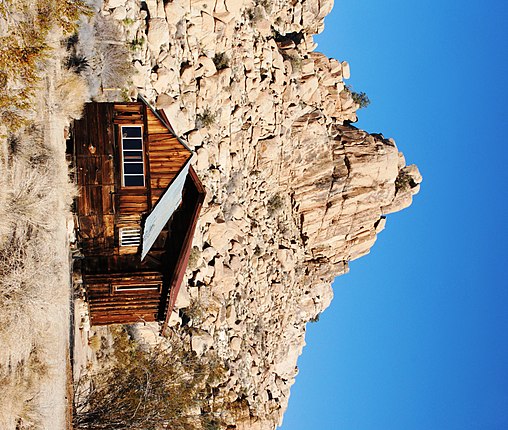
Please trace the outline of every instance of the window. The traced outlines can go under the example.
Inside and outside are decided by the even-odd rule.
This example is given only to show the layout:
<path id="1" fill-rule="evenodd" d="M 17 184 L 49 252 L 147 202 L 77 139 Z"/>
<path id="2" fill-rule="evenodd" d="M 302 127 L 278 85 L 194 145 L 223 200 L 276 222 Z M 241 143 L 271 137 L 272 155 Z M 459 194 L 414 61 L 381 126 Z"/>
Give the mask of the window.
<path id="1" fill-rule="evenodd" d="M 142 134 L 142 127 L 131 125 L 129 126 L 121 126 L 122 160 L 122 186 L 127 187 L 141 187 L 145 186 L 144 167 L 144 160 Z"/>
<path id="2" fill-rule="evenodd" d="M 141 233 L 139 228 L 120 228 L 119 230 L 120 246 L 139 246 Z"/>
<path id="3" fill-rule="evenodd" d="M 160 292 L 160 284 L 147 284 L 143 285 L 115 285 L 114 287 L 114 291 L 117 292 L 126 292 L 147 291 L 155 291 Z"/>

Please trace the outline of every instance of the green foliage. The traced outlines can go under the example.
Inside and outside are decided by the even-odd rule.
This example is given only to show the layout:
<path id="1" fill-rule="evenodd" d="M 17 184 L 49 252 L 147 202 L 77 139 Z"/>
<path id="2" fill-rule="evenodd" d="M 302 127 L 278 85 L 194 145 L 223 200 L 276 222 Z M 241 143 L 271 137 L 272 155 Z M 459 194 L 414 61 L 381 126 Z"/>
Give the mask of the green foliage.
<path id="1" fill-rule="evenodd" d="M 136 21 L 130 18 L 126 18 L 122 21 L 125 26 L 129 26 L 133 24 Z"/>
<path id="2" fill-rule="evenodd" d="M 145 40 L 142 36 L 140 39 L 136 38 L 129 42 L 129 46 L 132 51 L 136 51 L 142 49 L 143 46 L 145 42 Z"/>
<path id="3" fill-rule="evenodd" d="M 92 376 L 90 381 L 81 381 L 75 389 L 74 410 L 74 429 L 79 430 L 125 430 L 159 430 L 163 429 L 180 430 L 211 430 L 220 428 L 220 421 L 212 414 L 206 411 L 206 394 L 211 388 L 224 379 L 225 367 L 217 358 L 200 359 L 193 353 L 175 345 L 170 348 L 159 346 L 149 351 L 143 349 L 128 337 L 125 331 L 120 330 L 115 334 L 114 355 L 112 364 L 103 368 L 101 372 Z"/>
<path id="4" fill-rule="evenodd" d="M 222 70 L 228 68 L 230 60 L 228 56 L 223 52 L 221 53 L 216 53 L 213 59 L 213 61 L 217 70 Z"/>
<path id="5" fill-rule="evenodd" d="M 65 35 L 71 34 L 76 31 L 79 17 L 83 15 L 88 15 L 92 12 L 83 0 L 63 0 L 59 1 L 35 0 L 5 0 L 0 3 L 0 15 L 6 23 L 5 36 L 0 36 L 0 119 L 9 129 L 14 131 L 26 124 L 25 112 L 31 107 L 31 101 L 40 79 L 40 73 L 44 66 L 44 62 L 50 54 L 50 50 L 46 42 L 49 32 L 53 29 L 61 29 Z"/>
<path id="6" fill-rule="evenodd" d="M 400 170 L 398 175 L 395 181 L 395 185 L 396 193 L 403 192 L 408 190 L 413 186 L 415 185 L 412 178 L 406 171 L 402 170 Z"/>
<path id="7" fill-rule="evenodd" d="M 199 128 L 204 128 L 208 127 L 212 125 L 216 122 L 217 118 L 217 114 L 207 107 L 203 111 L 203 112 L 196 115 L 196 128 L 201 129 Z"/>
<path id="8" fill-rule="evenodd" d="M 123 88 L 120 93 L 120 98 L 121 96 L 122 101 L 126 102 L 130 102 L 132 101 L 130 95 L 129 96 L 129 91 L 127 88 Z"/>
<path id="9" fill-rule="evenodd" d="M 353 100 L 356 104 L 358 104 L 360 109 L 366 107 L 370 104 L 370 100 L 366 94 L 367 93 L 361 92 L 356 92 L 352 91 L 351 93 Z"/>

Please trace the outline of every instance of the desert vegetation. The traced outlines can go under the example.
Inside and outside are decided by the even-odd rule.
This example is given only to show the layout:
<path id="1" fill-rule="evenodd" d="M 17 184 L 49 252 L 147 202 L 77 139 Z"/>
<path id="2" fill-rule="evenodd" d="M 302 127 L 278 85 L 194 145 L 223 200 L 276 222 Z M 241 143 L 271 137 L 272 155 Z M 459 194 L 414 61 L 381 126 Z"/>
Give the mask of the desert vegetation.
<path id="1" fill-rule="evenodd" d="M 230 60 L 226 53 L 222 52 L 218 53 L 216 53 L 213 59 L 214 65 L 215 65 L 217 70 L 222 70 L 230 66 Z"/>
<path id="2" fill-rule="evenodd" d="M 44 66 L 44 62 L 50 60 L 52 56 L 52 50 L 48 38 L 51 32 L 70 34 L 76 31 L 78 19 L 82 14 L 89 14 L 89 9 L 82 0 L 49 1 L 39 0 L 34 1 L 24 0 L 3 0 L 0 4 L 0 21 L 3 31 L 0 36 L 0 117 L 3 123 L 10 129 L 18 129 L 27 121 L 26 112 L 30 110 L 30 105 L 42 77 L 41 70 Z"/>
<path id="3" fill-rule="evenodd" d="M 400 170 L 398 175 L 395 181 L 395 185 L 396 193 L 401 193 L 409 191 L 410 189 L 416 185 L 413 178 L 409 173 L 409 172 L 403 169 L 401 170 Z"/>
<path id="4" fill-rule="evenodd" d="M 69 205 L 72 189 L 52 165 L 54 152 L 44 144 L 44 135 L 36 124 L 28 128 L 6 140 L 0 159 L 0 292 L 0 385 L 2 389 L 0 408 L 0 428 L 11 429 L 14 421 L 21 428 L 30 428 L 37 425 L 40 420 L 40 408 L 44 399 L 39 397 L 41 384 L 52 384 L 53 373 L 63 370 L 53 368 L 50 363 L 55 352 L 65 353 L 51 333 L 65 333 L 68 304 L 65 299 L 68 295 L 67 254 L 54 245 L 62 242 L 65 232 L 65 225 L 57 225 L 62 219 L 48 214 L 62 214 Z"/>
<path id="5" fill-rule="evenodd" d="M 366 93 L 364 92 L 359 92 L 351 91 L 351 95 L 353 99 L 354 102 L 358 105 L 360 109 L 365 108 L 370 105 L 370 100 Z"/>
<path id="6" fill-rule="evenodd" d="M 68 180 L 63 131 L 68 119 L 79 116 L 86 93 L 86 85 L 74 74 L 61 69 L 66 54 L 59 41 L 76 30 L 78 17 L 89 10 L 82 1 L 4 0 L 0 3 L 0 150 L 0 346 L 0 429 L 64 428 L 65 422 L 66 351 L 68 343 L 69 297 L 69 272 L 66 239 L 66 220 L 74 191 Z"/>
<path id="7" fill-rule="evenodd" d="M 162 429 L 183 430 L 219 430 L 221 422 L 220 413 L 212 411 L 208 403 L 208 398 L 214 386 L 222 382 L 226 374 L 226 367 L 216 356 L 209 356 L 205 359 L 186 349 L 180 340 L 160 342 L 156 347 L 148 348 L 132 339 L 129 333 L 129 327 L 115 326 L 111 329 L 113 340 L 111 353 L 103 356 L 98 370 L 81 379 L 77 384 L 74 401 L 74 428 L 78 430 L 83 429 L 107 429 L 158 430 Z"/>
<path id="8" fill-rule="evenodd" d="M 206 107 L 202 112 L 197 114 L 196 117 L 196 128 L 199 129 L 209 127 L 217 122 L 217 113 L 213 111 L 208 107 Z"/>

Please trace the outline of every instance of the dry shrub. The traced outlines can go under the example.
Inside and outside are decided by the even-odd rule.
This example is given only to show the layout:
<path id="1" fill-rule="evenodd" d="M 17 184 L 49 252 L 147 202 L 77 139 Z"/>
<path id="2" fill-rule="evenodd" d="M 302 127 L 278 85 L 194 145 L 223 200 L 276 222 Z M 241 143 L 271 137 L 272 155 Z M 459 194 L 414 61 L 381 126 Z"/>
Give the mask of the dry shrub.
<path id="1" fill-rule="evenodd" d="M 2 164 L 2 178 L 0 183 L 2 187 L 0 214 L 0 248 L 4 241 L 11 242 L 18 240 L 31 240 L 34 230 L 49 230 L 54 220 L 49 214 L 55 213 L 62 205 L 69 206 L 73 193 L 69 184 L 55 178 L 55 173 L 52 165 L 56 156 L 51 149 L 44 145 L 41 127 L 33 125 L 24 128 L 22 133 L 8 135 L 7 141 L 10 154 Z"/>
<path id="2" fill-rule="evenodd" d="M 11 230 L 17 237 L 30 237 L 30 228 L 40 228 L 47 229 L 51 223 L 51 219 L 43 208 L 52 206 L 55 195 L 58 191 L 53 186 L 50 176 L 46 171 L 37 169 L 30 163 L 23 160 L 14 163 L 7 173 L 8 182 L 12 188 L 8 189 L 8 199 L 7 204 L 4 208 L 5 214 L 2 218 L 11 225 Z"/>
<path id="3" fill-rule="evenodd" d="M 395 186 L 396 194 L 407 192 L 412 188 L 416 186 L 416 184 L 413 178 L 406 170 L 402 169 L 401 169 L 395 181 Z"/>
<path id="4" fill-rule="evenodd" d="M 73 119 L 79 119 L 82 115 L 84 104 L 88 97 L 88 87 L 86 82 L 82 77 L 71 71 L 67 70 L 62 73 L 60 80 L 57 84 L 55 97 L 56 99 L 56 106 L 63 115 L 65 117 Z"/>
<path id="5" fill-rule="evenodd" d="M 210 126 L 216 123 L 217 119 L 217 112 L 212 111 L 209 107 L 205 107 L 202 112 L 197 114 L 195 123 L 197 129 L 205 128 Z"/>
<path id="6" fill-rule="evenodd" d="M 52 334 L 65 332 L 67 322 L 68 294 L 68 267 L 67 254 L 61 247 L 62 230 L 65 226 L 63 215 L 70 204 L 73 189 L 59 173 L 59 168 L 63 168 L 56 159 L 57 155 L 51 147 L 46 146 L 41 125 L 32 124 L 1 140 L 0 151 L 0 257 L 0 368 L 0 385 L 4 388 L 0 393 L 0 429 L 17 429 L 41 428 L 38 424 L 47 409 L 47 405 L 43 405 L 42 392 L 53 387 L 52 380 L 56 371 L 54 354 L 62 349 L 55 344 L 61 342 Z"/>
<path id="7" fill-rule="evenodd" d="M 82 0 L 0 0 L 0 7 L 0 133 L 0 387 L 0 426 L 1 430 L 52 428 L 63 428 L 65 385 L 65 352 L 68 329 L 69 286 L 68 257 L 65 245 L 65 217 L 71 201 L 72 189 L 67 180 L 67 167 L 62 147 L 58 148 L 52 131 L 64 126 L 55 122 L 55 110 L 49 105 L 55 94 L 47 94 L 61 56 L 54 35 L 76 30 L 76 19 L 86 9 Z M 78 96 L 69 87 L 77 87 L 70 81 L 59 88 L 61 100 L 68 96 L 67 104 Z M 36 117 L 44 117 L 48 120 L 43 124 L 35 123 Z M 45 130 L 51 135 L 51 140 L 44 134 Z"/>
<path id="8" fill-rule="evenodd" d="M 2 388 L 2 406 L 11 411 L 12 415 L 16 416 L 16 430 L 35 429 L 41 428 L 41 424 L 37 401 L 38 386 L 47 374 L 47 366 L 41 358 L 40 351 L 36 348 L 32 348 L 28 354 L 25 365 L 16 369 L 13 373 L 7 376 L 0 374 L 0 385 Z M 7 430 L 14 426 L 0 414 L 0 428 Z"/>
<path id="9" fill-rule="evenodd" d="M 44 62 L 48 57 L 50 50 L 47 43 L 48 33 L 54 29 L 60 29 L 67 34 L 76 30 L 78 17 L 83 14 L 89 14 L 90 10 L 82 0 L 65 0 L 59 1 L 35 0 L 3 0 L 0 4 L 0 18 L 5 29 L 4 36 L 0 36 L 0 68 L 2 72 L 0 78 L 0 119 L 12 130 L 17 130 L 28 122 L 27 113 L 32 107 L 34 94 L 37 90 L 41 75 L 44 69 Z"/>
<path id="10" fill-rule="evenodd" d="M 131 59 L 131 54 L 127 45 L 123 40 L 118 24 L 114 19 L 97 15 L 88 23 L 83 23 L 79 33 L 79 37 L 76 47 L 76 55 L 81 58 L 86 58 L 88 67 L 81 73 L 87 80 L 93 96 L 104 89 L 119 88 L 126 86 L 128 81 L 134 72 Z"/>
<path id="11" fill-rule="evenodd" d="M 133 73 L 134 69 L 130 60 L 130 55 L 126 46 L 113 44 L 105 42 L 101 44 L 99 52 L 102 66 L 100 72 L 103 88 L 121 88 L 126 85 L 128 80 Z"/>
<path id="12" fill-rule="evenodd" d="M 148 351 L 131 340 L 125 331 L 120 330 L 115 333 L 114 353 L 111 362 L 103 364 L 102 371 L 91 376 L 89 380 L 79 381 L 75 391 L 74 429 L 105 429 L 158 430 L 162 429 L 183 430 L 199 430 L 209 428 L 216 423 L 219 428 L 220 419 L 207 410 L 206 401 L 207 390 L 221 382 L 224 378 L 226 369 L 219 359 L 200 359 L 193 353 L 178 345 L 161 344 Z"/>

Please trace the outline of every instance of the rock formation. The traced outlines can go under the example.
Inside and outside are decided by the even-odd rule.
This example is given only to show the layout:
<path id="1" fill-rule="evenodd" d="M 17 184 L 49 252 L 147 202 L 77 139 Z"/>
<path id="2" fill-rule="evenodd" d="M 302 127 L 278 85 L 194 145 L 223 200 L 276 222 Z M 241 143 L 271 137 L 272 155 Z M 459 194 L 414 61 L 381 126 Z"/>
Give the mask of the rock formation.
<path id="1" fill-rule="evenodd" d="M 135 73 L 127 93 L 133 98 L 139 93 L 165 111 L 177 133 L 185 137 L 196 153 L 194 165 L 207 190 L 207 196 L 194 240 L 190 266 L 186 274 L 187 290 L 182 291 L 178 305 L 187 316 L 184 329 L 177 312 L 172 319 L 174 333 L 187 338 L 198 355 L 212 350 L 228 363 L 229 377 L 217 389 L 214 402 L 218 402 L 231 429 L 274 429 L 282 418 L 297 371 L 297 359 L 304 345 L 305 325 L 331 303 L 333 278 L 348 271 L 348 262 L 366 254 L 376 239 L 376 234 L 384 228 L 386 215 L 410 205 L 412 196 L 418 191 L 421 177 L 416 166 L 408 166 L 392 140 L 353 128 L 358 107 L 343 80 L 349 78 L 349 65 L 315 52 L 314 34 L 323 29 L 323 20 L 334 2 L 319 0 L 272 1 L 224 0 L 148 0 L 140 4 L 133 0 L 108 0 L 98 13 L 105 19 L 116 21 L 122 39 L 131 45 Z M 96 99 L 116 97 L 111 92 L 96 93 Z"/>

